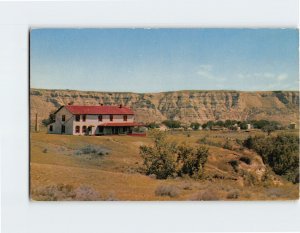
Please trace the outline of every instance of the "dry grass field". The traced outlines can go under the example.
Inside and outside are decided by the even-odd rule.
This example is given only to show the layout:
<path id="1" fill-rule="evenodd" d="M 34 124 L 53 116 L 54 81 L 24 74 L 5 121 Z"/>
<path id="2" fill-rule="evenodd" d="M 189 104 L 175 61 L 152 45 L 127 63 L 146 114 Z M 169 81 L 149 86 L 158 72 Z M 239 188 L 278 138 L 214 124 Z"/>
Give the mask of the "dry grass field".
<path id="1" fill-rule="evenodd" d="M 231 132 L 209 131 L 195 131 L 191 132 L 168 132 L 170 140 L 198 145 L 203 144 L 208 145 L 210 154 L 204 169 L 204 179 L 197 180 L 187 177 L 181 177 L 159 180 L 151 176 L 146 176 L 143 172 L 143 161 L 139 153 L 139 146 L 152 144 L 151 138 L 147 137 L 119 136 L 87 136 L 51 135 L 44 132 L 31 133 L 30 176 L 31 200 L 120 200 L 124 201 L 131 200 L 147 201 L 152 200 L 166 200 L 170 201 L 181 200 L 286 200 L 299 198 L 299 186 L 287 181 L 271 172 L 268 173 L 269 180 L 263 181 L 262 177 L 266 175 L 266 167 L 263 163 L 260 156 L 249 150 L 240 147 L 236 139 L 245 139 L 250 135 L 263 134 L 259 132 Z M 239 161 L 238 168 L 240 172 L 236 172 L 230 161 Z M 251 159 L 250 164 L 242 160 L 242 156 Z"/>

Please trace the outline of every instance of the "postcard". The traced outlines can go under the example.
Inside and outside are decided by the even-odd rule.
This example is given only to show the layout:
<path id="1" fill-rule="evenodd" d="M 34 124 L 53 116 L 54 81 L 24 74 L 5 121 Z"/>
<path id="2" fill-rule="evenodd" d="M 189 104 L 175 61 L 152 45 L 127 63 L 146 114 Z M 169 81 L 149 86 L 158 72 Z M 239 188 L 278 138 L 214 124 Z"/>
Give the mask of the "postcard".
<path id="1" fill-rule="evenodd" d="M 231 29 L 177 28 L 145 29 L 57 28 L 37 28 L 30 30 L 30 199 L 36 201 L 226 201 L 257 200 L 294 200 L 299 198 L 299 90 L 298 29 Z"/>

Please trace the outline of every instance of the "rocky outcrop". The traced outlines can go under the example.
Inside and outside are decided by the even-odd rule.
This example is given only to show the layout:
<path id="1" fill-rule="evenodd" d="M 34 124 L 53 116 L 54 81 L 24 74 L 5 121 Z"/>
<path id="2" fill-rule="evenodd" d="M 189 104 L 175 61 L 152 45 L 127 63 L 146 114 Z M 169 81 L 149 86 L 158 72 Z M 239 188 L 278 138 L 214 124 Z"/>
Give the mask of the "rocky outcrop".
<path id="1" fill-rule="evenodd" d="M 152 93 L 134 93 L 102 92 L 67 90 L 30 89 L 30 97 L 31 119 L 32 121 L 36 113 L 38 113 L 39 120 L 46 119 L 50 113 L 54 111 L 61 106 L 69 104 L 82 105 L 97 105 L 101 104 L 108 105 L 116 105 L 121 104 L 132 108 L 136 114 L 136 120 L 140 122 L 160 122 L 166 119 L 173 119 L 188 123 L 193 122 L 203 123 L 212 120 L 220 120 L 233 119 L 237 120 L 260 119 L 276 120 L 284 124 L 288 124 L 292 121 L 298 121 L 299 113 L 299 93 L 292 91 L 247 92 L 233 91 L 183 91 Z"/>

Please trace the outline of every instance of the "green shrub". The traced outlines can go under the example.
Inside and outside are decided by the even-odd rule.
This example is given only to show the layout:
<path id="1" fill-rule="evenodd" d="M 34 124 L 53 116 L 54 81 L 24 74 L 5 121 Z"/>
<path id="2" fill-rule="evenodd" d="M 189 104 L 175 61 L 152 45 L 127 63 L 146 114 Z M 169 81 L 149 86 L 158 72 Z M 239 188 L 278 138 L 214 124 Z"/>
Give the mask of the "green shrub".
<path id="1" fill-rule="evenodd" d="M 199 129 L 201 125 L 197 122 L 194 122 L 190 124 L 190 127 L 194 130 L 198 130 Z"/>
<path id="2" fill-rule="evenodd" d="M 164 120 L 166 121 L 161 122 L 169 128 L 180 128 L 181 127 L 181 123 L 179 121 L 171 120 Z"/>
<path id="3" fill-rule="evenodd" d="M 251 164 L 251 159 L 249 158 L 250 157 L 242 156 L 239 160 L 249 165 Z"/>
<path id="4" fill-rule="evenodd" d="M 255 150 L 262 158 L 265 164 L 269 165 L 276 174 L 284 177 L 288 180 L 294 183 L 299 183 L 299 138 L 294 135 L 279 135 L 275 137 L 250 137 L 245 140 L 244 144 L 247 148 Z"/>
<path id="5" fill-rule="evenodd" d="M 149 123 L 145 126 L 151 129 L 159 128 L 159 124 L 158 124 L 154 122 L 150 122 L 152 123 Z"/>
<path id="6" fill-rule="evenodd" d="M 209 121 L 201 126 L 205 129 L 206 128 L 211 129 L 211 127 L 215 125 L 213 121 Z"/>
<path id="7" fill-rule="evenodd" d="M 153 138 L 154 144 L 153 146 L 146 146 L 144 145 L 140 146 L 140 154 L 144 161 L 144 164 L 146 168 L 146 175 L 154 174 L 159 179 L 165 179 L 170 176 L 174 174 L 176 170 L 176 144 L 167 142 L 167 138 L 165 133 L 157 130 L 150 130 L 149 135 Z"/>
<path id="8" fill-rule="evenodd" d="M 187 175 L 196 178 L 201 178 L 203 171 L 203 167 L 207 159 L 209 153 L 207 148 L 202 146 L 194 147 L 189 146 L 185 144 L 179 146 L 173 142 L 169 142 L 167 139 L 166 133 L 156 130 L 150 130 L 149 135 L 153 138 L 154 146 L 140 146 L 140 154 L 144 161 L 144 165 L 146 170 L 146 175 L 154 174 L 157 179 L 165 179 L 169 177 L 173 177 Z"/>
<path id="9" fill-rule="evenodd" d="M 237 160 L 232 160 L 228 162 L 232 167 L 235 172 L 238 172 L 238 168 L 239 164 Z"/>
<path id="10" fill-rule="evenodd" d="M 232 143 L 228 140 L 226 140 L 225 144 L 223 146 L 224 149 L 232 150 L 233 148 L 233 147 Z"/>
<path id="11" fill-rule="evenodd" d="M 47 119 L 43 119 L 42 122 L 42 124 L 45 126 L 49 126 L 47 125 L 51 124 L 55 122 L 55 116 L 54 112 L 51 112 L 48 117 Z"/>
<path id="12" fill-rule="evenodd" d="M 102 156 L 106 154 L 106 155 L 110 153 L 106 149 L 91 145 L 86 145 L 88 146 L 85 146 L 76 151 L 76 155 L 97 155 Z"/>
<path id="13" fill-rule="evenodd" d="M 267 132 L 268 136 L 269 135 L 273 132 L 278 129 L 277 125 L 273 124 L 269 124 L 265 126 L 261 129 L 265 132 Z"/>
<path id="14" fill-rule="evenodd" d="M 245 122 L 241 122 L 239 125 L 240 129 L 245 130 L 247 129 L 247 122 L 243 121 Z"/>
<path id="15" fill-rule="evenodd" d="M 201 178 L 201 177 L 203 173 L 203 167 L 207 160 L 208 154 L 208 148 L 201 146 L 200 146 L 196 148 L 185 145 L 182 145 L 178 147 L 178 157 L 177 161 L 182 165 L 179 169 L 179 175 L 181 176 L 185 174 L 195 178 Z"/>
<path id="16" fill-rule="evenodd" d="M 216 142 L 209 140 L 209 136 L 206 135 L 205 137 L 201 138 L 197 141 L 197 143 L 202 144 L 204 144 L 217 147 L 221 147 L 225 146 L 221 143 L 220 142 Z"/>
<path id="17" fill-rule="evenodd" d="M 207 147 L 203 147 L 201 146 L 194 148 L 190 151 L 189 152 L 188 146 L 181 146 L 181 149 L 179 149 L 179 164 L 183 164 L 180 170 L 179 169 L 179 173 L 181 176 L 186 174 L 187 175 L 194 178 L 200 178 L 202 177 L 204 164 L 206 163 L 209 153 Z M 186 153 L 182 154 L 182 151 L 185 151 L 189 153 Z"/>
<path id="18" fill-rule="evenodd" d="M 202 144 L 206 144 L 207 142 L 208 135 L 207 137 L 207 135 L 203 137 L 198 140 L 198 143 Z"/>
<path id="19" fill-rule="evenodd" d="M 236 139 L 236 143 L 241 146 L 243 145 L 243 140 L 241 139 Z"/>
<path id="20" fill-rule="evenodd" d="M 240 170 L 240 174 L 242 178 L 243 176 L 244 184 L 247 186 L 253 186 L 257 184 L 258 183 L 258 179 L 257 178 L 254 174 L 245 170 Z"/>
<path id="21" fill-rule="evenodd" d="M 279 123 L 275 121 L 261 120 L 254 120 L 250 122 L 253 126 L 253 127 L 258 129 L 262 129 L 267 126 L 269 125 L 273 125 L 274 126 L 279 127 L 280 124 Z"/>

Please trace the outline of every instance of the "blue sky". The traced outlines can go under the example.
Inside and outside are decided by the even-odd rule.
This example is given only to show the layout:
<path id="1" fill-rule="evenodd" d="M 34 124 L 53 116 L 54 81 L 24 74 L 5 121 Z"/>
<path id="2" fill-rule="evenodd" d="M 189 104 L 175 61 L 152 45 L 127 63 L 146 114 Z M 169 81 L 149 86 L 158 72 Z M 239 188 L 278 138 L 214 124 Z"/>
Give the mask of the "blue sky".
<path id="1" fill-rule="evenodd" d="M 241 90 L 246 91 L 269 90 L 298 90 L 298 30 L 294 29 L 33 29 L 30 35 L 30 79 L 32 88 L 63 89 L 105 91 L 155 92 L 181 90 Z"/>

